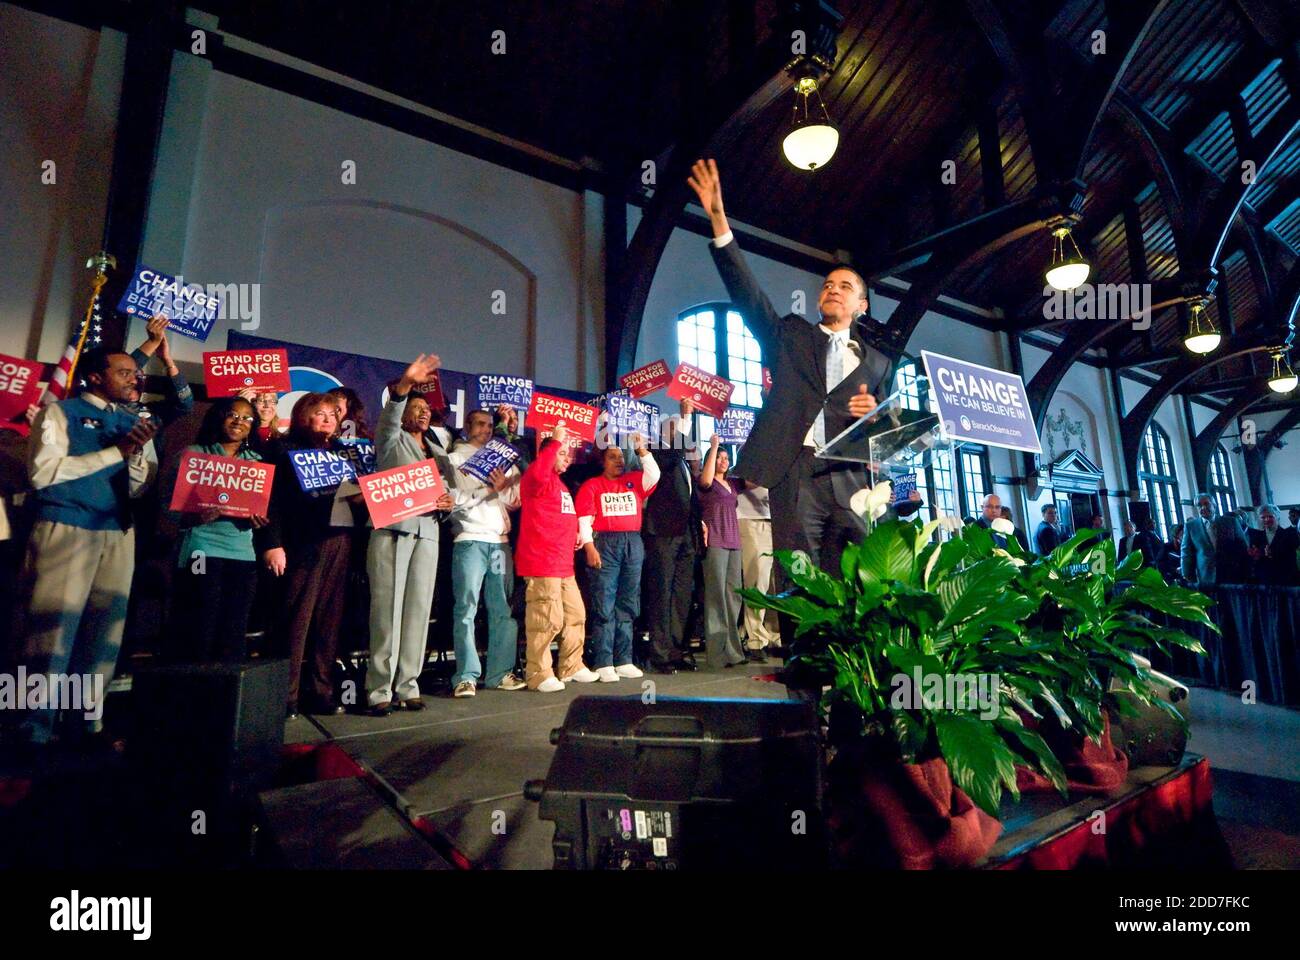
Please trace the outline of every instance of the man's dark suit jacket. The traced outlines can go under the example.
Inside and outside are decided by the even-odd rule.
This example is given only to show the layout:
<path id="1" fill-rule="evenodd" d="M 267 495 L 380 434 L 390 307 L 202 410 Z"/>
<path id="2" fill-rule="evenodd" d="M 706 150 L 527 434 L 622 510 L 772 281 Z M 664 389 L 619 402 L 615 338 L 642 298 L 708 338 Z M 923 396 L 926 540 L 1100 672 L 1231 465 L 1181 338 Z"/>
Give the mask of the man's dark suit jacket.
<path id="1" fill-rule="evenodd" d="M 1254 578 L 1257 583 L 1295 586 L 1300 584 L 1300 571 L 1297 567 L 1297 551 L 1300 547 L 1300 537 L 1294 528 L 1279 528 L 1275 534 L 1270 550 L 1263 530 L 1250 529 L 1246 531 L 1249 547 L 1258 551 L 1259 557 L 1254 562 Z"/>
<path id="2" fill-rule="evenodd" d="M 1062 541 L 1060 532 L 1050 524 L 1045 521 L 1041 521 L 1036 529 L 1035 536 L 1035 548 L 1037 553 L 1043 556 L 1049 555 Z"/>
<path id="3" fill-rule="evenodd" d="M 850 335 L 860 350 L 861 362 L 828 396 L 825 370 L 829 335 L 797 313 L 779 316 L 751 273 L 735 240 L 720 248 L 710 242 L 710 251 L 733 304 L 737 306 L 761 348 L 764 362 L 771 371 L 773 384 L 732 473 L 771 489 L 786 479 L 800 452 L 805 436 L 820 411 L 825 410 L 825 434 L 828 441 L 855 421 L 848 411 L 849 398 L 863 385 L 879 401 L 892 392 L 892 363 L 866 340 L 864 323 L 853 323 Z M 856 464 L 836 463 L 832 481 L 838 505 L 847 508 L 850 496 L 867 484 L 865 469 Z"/>
<path id="4" fill-rule="evenodd" d="M 703 538 L 699 527 L 700 511 L 697 498 L 693 496 L 694 480 L 689 485 L 683 469 L 684 451 L 679 449 L 657 449 L 652 453 L 661 472 L 661 478 L 654 491 L 644 503 L 642 533 L 652 536 L 680 536 L 689 533 L 695 541 Z"/>

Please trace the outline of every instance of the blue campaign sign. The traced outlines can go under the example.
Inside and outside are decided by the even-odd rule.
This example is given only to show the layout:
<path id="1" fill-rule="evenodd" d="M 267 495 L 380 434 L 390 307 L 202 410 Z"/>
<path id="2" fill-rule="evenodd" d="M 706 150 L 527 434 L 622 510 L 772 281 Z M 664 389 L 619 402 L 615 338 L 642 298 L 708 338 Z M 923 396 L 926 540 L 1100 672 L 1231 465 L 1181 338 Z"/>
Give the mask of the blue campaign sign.
<path id="1" fill-rule="evenodd" d="M 301 488 L 304 492 L 331 491 L 337 488 L 342 481 L 355 479 L 356 473 L 350 458 L 337 450 L 303 449 L 289 452 L 289 456 L 292 466 Z"/>
<path id="2" fill-rule="evenodd" d="M 721 442 L 732 444 L 742 444 L 746 442 L 755 422 L 756 411 L 742 408 L 728 407 L 716 423 L 715 432 L 719 434 Z"/>
<path id="3" fill-rule="evenodd" d="M 169 328 L 185 336 L 202 342 L 207 340 L 218 314 L 219 298 L 209 295 L 197 284 L 186 285 L 180 280 L 138 264 L 136 272 L 117 307 L 119 312 L 148 319 L 160 314 L 169 318 Z"/>
<path id="4" fill-rule="evenodd" d="M 936 400 L 942 435 L 947 441 L 970 442 L 1041 454 L 1041 446 L 1022 380 L 1015 374 L 956 359 L 922 351 L 930 392 Z"/>
<path id="5" fill-rule="evenodd" d="M 478 387 L 479 407 L 491 410 L 502 404 L 510 405 L 522 414 L 529 410 L 534 386 L 534 382 L 530 378 L 492 374 L 481 374 L 478 378 Z"/>
<path id="6" fill-rule="evenodd" d="M 654 404 L 632 399 L 626 391 L 617 391 L 604 395 L 604 407 L 609 416 L 608 429 L 611 434 L 622 436 L 633 434 L 639 434 L 647 441 L 656 436 L 661 410 Z"/>
<path id="7" fill-rule="evenodd" d="M 915 471 L 897 476 L 892 478 L 893 499 L 895 503 L 909 500 L 911 492 L 917 491 L 917 475 Z"/>
<path id="8" fill-rule="evenodd" d="M 492 471 L 499 469 L 505 472 L 518 461 L 520 454 L 512 445 L 502 440 L 493 438 L 459 467 L 462 473 L 487 483 Z"/>
<path id="9" fill-rule="evenodd" d="M 341 438 L 338 442 L 342 445 L 339 453 L 348 460 L 356 476 L 364 476 L 375 472 L 377 468 L 377 462 L 375 448 L 373 441 L 362 438 Z"/>

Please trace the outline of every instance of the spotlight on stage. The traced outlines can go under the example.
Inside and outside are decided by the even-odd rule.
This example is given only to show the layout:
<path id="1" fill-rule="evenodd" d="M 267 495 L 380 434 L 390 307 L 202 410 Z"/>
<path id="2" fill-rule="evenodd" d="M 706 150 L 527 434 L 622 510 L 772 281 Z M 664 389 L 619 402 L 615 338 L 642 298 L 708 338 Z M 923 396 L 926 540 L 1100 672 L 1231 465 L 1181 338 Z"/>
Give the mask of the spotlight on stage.
<path id="1" fill-rule="evenodd" d="M 1278 350 L 1272 353 L 1273 368 L 1272 373 L 1268 381 L 1269 388 L 1276 393 L 1289 393 L 1295 389 L 1300 380 L 1290 366 L 1286 351 Z"/>
<path id="2" fill-rule="evenodd" d="M 550 735 L 557 748 L 545 780 L 527 782 L 523 796 L 539 803 L 539 818 L 554 821 L 554 868 L 596 870 L 802 870 L 826 868 L 828 848 L 821 816 L 821 761 L 818 723 L 812 704 L 785 700 L 660 698 L 648 705 L 639 698 L 581 696 L 570 705 L 563 724 Z"/>
<path id="3" fill-rule="evenodd" d="M 1206 312 L 1205 303 L 1203 301 L 1192 304 L 1187 334 L 1184 338 L 1184 344 L 1189 351 L 1196 354 L 1207 354 L 1218 348 L 1222 338 L 1213 321 Z"/>
<path id="4" fill-rule="evenodd" d="M 839 134 L 833 125 L 818 92 L 817 78 L 804 75 L 795 85 L 796 99 L 793 118 L 793 128 L 783 141 L 783 152 L 791 164 L 798 168 L 811 171 L 824 166 L 833 156 L 838 146 Z M 809 104 L 815 98 L 815 107 Z"/>
<path id="5" fill-rule="evenodd" d="M 1056 290 L 1071 291 L 1086 282 L 1090 273 L 1090 264 L 1082 255 L 1068 226 L 1059 226 L 1052 230 L 1054 240 L 1051 261 L 1044 274 L 1045 281 Z M 1066 240 L 1073 252 L 1069 253 L 1066 247 Z"/>

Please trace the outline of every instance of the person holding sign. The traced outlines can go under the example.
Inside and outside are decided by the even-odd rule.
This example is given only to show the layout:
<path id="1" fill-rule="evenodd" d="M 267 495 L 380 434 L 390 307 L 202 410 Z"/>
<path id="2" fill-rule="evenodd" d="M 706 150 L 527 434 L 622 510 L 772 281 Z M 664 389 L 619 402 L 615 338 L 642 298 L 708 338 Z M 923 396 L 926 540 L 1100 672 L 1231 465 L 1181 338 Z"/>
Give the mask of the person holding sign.
<path id="1" fill-rule="evenodd" d="M 867 485 L 867 478 L 860 464 L 818 459 L 813 452 L 876 407 L 876 397 L 886 394 L 892 381 L 891 361 L 868 342 L 868 333 L 858 321 L 867 312 L 867 289 L 860 274 L 847 266 L 833 268 L 826 276 L 817 299 L 821 322 L 814 325 L 798 314 L 779 315 L 747 267 L 726 219 L 717 165 L 712 159 L 695 162 L 689 183 L 709 217 L 714 237 L 709 248 L 727 290 L 762 349 L 764 364 L 774 372 L 771 391 L 752 428 L 736 473 L 770 489 L 774 548 L 803 550 L 823 569 L 837 576 L 843 547 L 863 536 L 865 525 L 849 505 L 851 495 Z"/>
<path id="2" fill-rule="evenodd" d="M 297 717 L 302 671 L 310 649 L 308 708 L 315 713 L 342 713 L 344 708 L 335 702 L 333 676 L 353 529 L 331 524 L 336 489 L 332 486 L 304 490 L 294 469 L 292 454 L 298 451 L 328 451 L 339 429 L 336 399 L 324 393 L 306 393 L 295 403 L 290 418 L 290 430 L 276 464 L 267 525 L 255 531 L 255 544 L 266 569 L 280 580 L 280 599 L 275 610 L 273 635 L 280 652 L 291 660 L 287 716 Z"/>
<path id="3" fill-rule="evenodd" d="M 565 681 L 594 682 L 599 677 L 582 662 L 586 612 L 574 573 L 574 553 L 578 549 L 579 525 L 573 500 L 561 477 L 572 461 L 566 425 L 557 424 L 551 437 L 547 438 L 521 481 L 521 521 L 516 570 L 526 581 L 526 662 L 525 681 L 529 689 L 550 693 L 563 690 Z M 559 678 L 553 670 L 549 646 L 560 633 Z"/>
<path id="4" fill-rule="evenodd" d="M 655 490 L 661 472 L 640 434 L 633 434 L 631 439 L 643 469 L 626 473 L 622 449 L 613 445 L 604 450 L 601 474 L 586 481 L 578 490 L 575 504 L 589 572 L 593 627 L 593 665 L 601 682 L 616 682 L 622 678 L 640 678 L 643 673 L 633 664 L 633 624 L 640 611 L 641 575 L 645 555 L 641 535 L 643 501 Z"/>
<path id="5" fill-rule="evenodd" d="M 136 387 L 137 364 L 129 355 L 101 348 L 85 352 L 77 369 L 89 386 L 78 396 L 45 406 L 32 423 L 27 474 L 36 494 L 36 522 L 29 538 L 19 594 L 29 597 L 19 661 L 30 674 L 65 674 L 71 669 L 100 676 L 106 691 L 114 673 L 125 625 L 126 604 L 135 564 L 131 501 L 142 495 L 156 475 L 157 459 L 152 440 L 157 428 L 153 420 L 141 420 L 124 408 Z M 32 742 L 46 744 L 55 736 L 55 709 L 29 710 L 24 720 Z M 74 733 L 99 733 L 102 717 L 86 719 L 86 727 Z"/>
<path id="6" fill-rule="evenodd" d="M 710 449 L 706 455 L 699 480 L 699 495 L 704 533 L 705 633 L 707 657 L 711 668 L 743 666 L 747 661 L 739 636 L 740 601 L 737 593 L 742 583 L 737 491 L 726 477 L 730 459 L 727 451 L 719 449 L 720 436 L 715 432 L 710 439 Z"/>
<path id="7" fill-rule="evenodd" d="M 200 513 L 177 514 L 183 533 L 178 546 L 178 574 L 174 582 L 172 634 L 181 646 L 174 652 L 178 660 L 240 662 L 247 657 L 245 634 L 257 584 L 257 570 L 252 531 L 267 524 L 265 516 L 255 515 L 248 519 L 225 517 L 215 506 Z M 263 459 L 248 444 L 257 416 L 251 404 L 242 398 L 221 398 L 206 412 L 195 442 L 186 451 L 254 461 Z"/>
<path id="8" fill-rule="evenodd" d="M 440 538 L 440 520 L 432 513 L 407 518 L 372 532 L 367 551 L 367 570 L 370 580 L 370 660 L 366 678 L 368 707 L 373 715 L 385 716 L 393 709 L 423 709 L 418 680 L 424 666 L 429 617 L 434 597 Z M 420 354 L 389 389 L 389 398 L 381 413 L 374 438 L 379 472 L 434 459 L 441 477 L 452 474 L 446 460 L 425 436 L 432 417 L 428 403 L 419 395 L 411 396 L 415 387 L 431 381 L 440 365 L 438 356 Z M 452 496 L 444 494 L 437 506 L 443 510 L 452 508 Z"/>
<path id="9" fill-rule="evenodd" d="M 456 534 L 452 550 L 453 634 L 457 670 L 452 679 L 454 697 L 474 696 L 482 670 L 476 646 L 475 621 L 481 593 L 485 598 L 488 617 L 487 688 L 509 691 L 524 689 L 525 683 L 512 673 L 517 657 L 517 625 L 511 614 L 510 595 L 514 580 L 509 535 L 511 527 L 510 512 L 520 507 L 519 471 L 512 465 L 494 468 L 485 481 L 461 468 L 493 439 L 493 415 L 487 410 L 479 409 L 470 413 L 466 422 L 467 441 L 456 446 L 449 458 L 454 469 L 447 478 L 455 485 L 456 508 L 452 516 Z"/>

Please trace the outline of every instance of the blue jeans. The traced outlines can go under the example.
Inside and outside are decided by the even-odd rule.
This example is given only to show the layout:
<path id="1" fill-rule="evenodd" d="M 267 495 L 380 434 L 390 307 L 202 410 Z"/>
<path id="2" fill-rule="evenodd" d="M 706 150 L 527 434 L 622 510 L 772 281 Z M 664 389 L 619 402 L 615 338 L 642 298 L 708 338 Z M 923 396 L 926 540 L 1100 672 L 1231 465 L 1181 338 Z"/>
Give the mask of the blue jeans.
<path id="1" fill-rule="evenodd" d="M 485 687 L 495 688 L 513 667 L 517 658 L 517 625 L 511 615 L 509 595 L 513 580 L 512 559 L 509 544 L 473 541 L 457 541 L 452 548 L 452 581 L 454 602 L 453 623 L 453 639 L 457 671 L 452 680 L 453 685 L 466 681 L 477 683 L 482 672 L 475 639 L 475 621 L 481 591 L 486 602 L 489 634 Z"/>
<path id="2" fill-rule="evenodd" d="M 592 663 L 594 668 L 628 665 L 633 662 L 633 623 L 640 611 L 641 572 L 644 559 L 644 547 L 639 532 L 596 533 L 595 541 L 602 563 L 601 568 L 588 570 L 591 601 L 592 644 Z"/>

